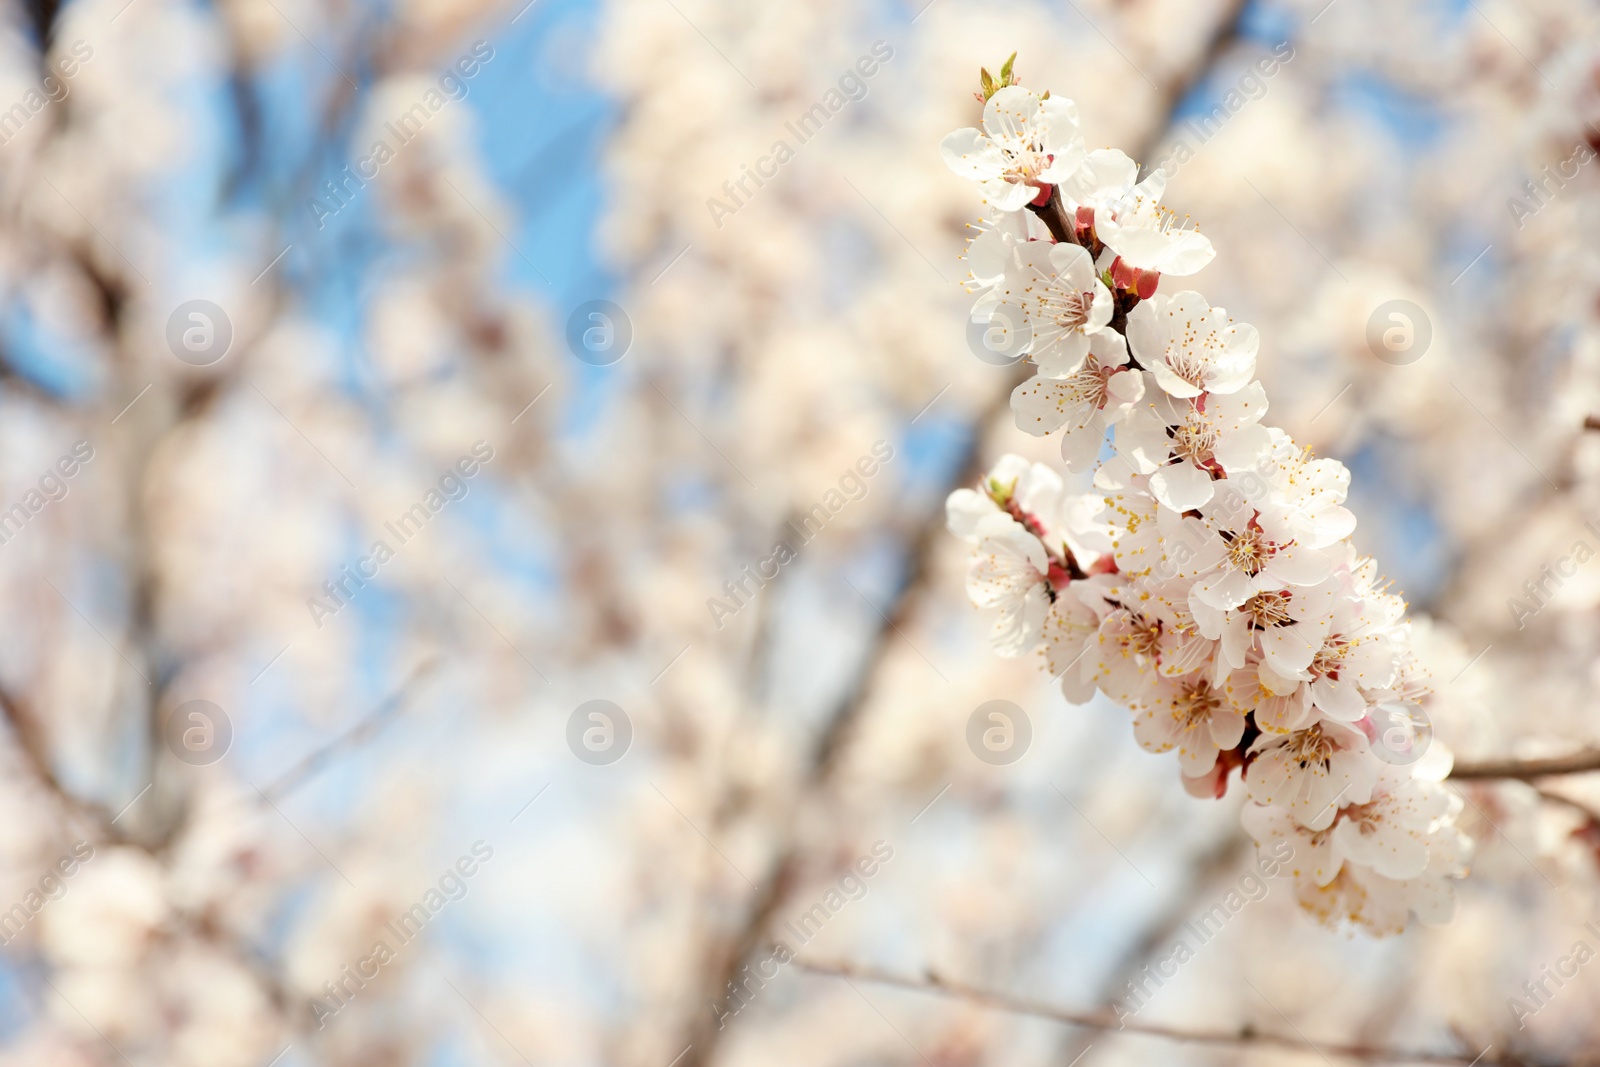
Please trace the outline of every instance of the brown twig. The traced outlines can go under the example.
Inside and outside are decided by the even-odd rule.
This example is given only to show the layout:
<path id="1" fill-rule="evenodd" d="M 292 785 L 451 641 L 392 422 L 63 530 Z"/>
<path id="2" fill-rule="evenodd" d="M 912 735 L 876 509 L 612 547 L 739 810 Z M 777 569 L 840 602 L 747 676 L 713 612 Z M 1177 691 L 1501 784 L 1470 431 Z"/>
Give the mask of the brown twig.
<path id="1" fill-rule="evenodd" d="M 56 774 L 47 732 L 24 701 L 4 686 L 0 686 L 0 715 L 10 728 L 20 758 L 42 789 L 54 799 L 64 818 L 85 820 L 93 826 L 98 840 L 121 842 L 125 839 L 113 822 L 113 813 L 105 806 L 79 796 L 69 790 Z"/>
<path id="2" fill-rule="evenodd" d="M 948 998 L 958 998 L 1012 1014 L 1025 1015 L 1101 1031 L 1115 1031 L 1188 1044 L 1243 1048 L 1272 1048 L 1323 1058 L 1338 1056 L 1368 1062 L 1447 1064 L 1460 1067 L 1523 1064 L 1531 1063 L 1525 1057 L 1509 1058 L 1509 1052 L 1495 1057 L 1493 1047 L 1473 1053 L 1454 1053 L 1405 1050 L 1372 1045 L 1313 1041 L 1299 1034 L 1292 1036 L 1257 1029 L 1246 1023 L 1234 1029 L 1195 1029 L 1118 1017 L 1112 1009 L 1075 1010 L 1033 999 L 974 987 L 929 971 L 921 978 L 854 963 L 795 959 L 795 967 L 811 973 L 861 981 Z"/>
<path id="3" fill-rule="evenodd" d="M 271 804 L 281 799 L 315 775 L 336 757 L 363 744 L 377 735 L 383 727 L 413 700 L 416 691 L 442 664 L 442 657 L 433 656 L 416 666 L 393 692 L 352 727 L 321 747 L 307 754 L 260 790 L 262 800 Z"/>
<path id="4" fill-rule="evenodd" d="M 1067 213 L 1064 201 L 1058 186 L 1050 186 L 1051 193 L 1045 204 L 1036 206 L 1031 204 L 1027 207 L 1046 225 L 1056 242 L 1066 244 L 1078 244 L 1074 220 Z"/>
<path id="5" fill-rule="evenodd" d="M 1580 815 L 1585 819 L 1587 827 L 1600 828 L 1600 812 L 1582 802 L 1560 793 L 1537 787 L 1534 791 L 1544 800 L 1564 807 Z"/>
<path id="6" fill-rule="evenodd" d="M 1513 759 L 1457 762 L 1448 777 L 1459 780 L 1511 780 L 1530 781 L 1546 777 L 1588 773 L 1600 771 L 1600 749 L 1586 749 L 1579 752 L 1563 756 L 1522 760 Z"/>

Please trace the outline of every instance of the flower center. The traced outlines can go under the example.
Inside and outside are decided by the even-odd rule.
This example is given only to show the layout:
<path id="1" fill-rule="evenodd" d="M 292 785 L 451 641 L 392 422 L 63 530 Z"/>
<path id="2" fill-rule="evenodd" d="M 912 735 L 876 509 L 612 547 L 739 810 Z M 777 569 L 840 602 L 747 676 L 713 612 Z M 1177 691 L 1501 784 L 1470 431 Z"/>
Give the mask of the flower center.
<path id="1" fill-rule="evenodd" d="M 1094 295 L 1092 291 L 1070 290 L 1052 286 L 1040 298 L 1041 310 L 1063 330 L 1077 330 L 1087 323 L 1093 305 Z"/>
<path id="2" fill-rule="evenodd" d="M 1334 635 L 1326 639 L 1322 647 L 1313 658 L 1310 669 L 1314 674 L 1337 681 L 1343 664 L 1343 659 L 1350 643 L 1344 636 Z"/>
<path id="3" fill-rule="evenodd" d="M 1321 764 L 1326 767 L 1336 747 L 1332 740 L 1324 735 L 1319 724 L 1293 734 L 1285 744 L 1289 751 L 1290 758 L 1298 762 L 1302 770 L 1312 764 Z"/>
<path id="4" fill-rule="evenodd" d="M 1197 388 L 1204 388 L 1209 377 L 1210 364 L 1204 355 L 1196 352 L 1191 345 L 1191 340 L 1187 336 L 1168 348 L 1165 359 L 1167 365 L 1180 379 Z"/>
<path id="5" fill-rule="evenodd" d="M 1351 805 L 1341 809 L 1339 815 L 1341 819 L 1355 823 L 1360 833 L 1365 837 L 1377 832 L 1382 821 L 1379 799 L 1375 796 L 1373 801 L 1365 804 Z"/>
<path id="6" fill-rule="evenodd" d="M 1173 705 L 1175 719 L 1188 728 L 1194 728 L 1206 723 L 1222 706 L 1222 695 L 1211 687 L 1208 681 L 1201 679 L 1183 688 L 1175 699 Z"/>
<path id="7" fill-rule="evenodd" d="M 1251 619 L 1256 629 L 1264 629 L 1288 624 L 1292 621 L 1288 608 L 1290 596 L 1286 591 L 1269 591 L 1253 595 L 1243 606 L 1243 610 Z"/>
<path id="8" fill-rule="evenodd" d="M 1235 536 L 1228 548 L 1228 558 L 1231 565 L 1236 569 L 1252 577 L 1260 573 L 1273 553 L 1274 547 L 1272 543 L 1266 540 L 1259 530 L 1251 528 Z"/>
<path id="9" fill-rule="evenodd" d="M 1009 181 L 1030 184 L 1034 184 L 1038 175 L 1048 163 L 1048 158 L 1037 143 L 1038 138 L 1020 134 L 1010 137 L 994 138 L 1004 157 L 1003 177 Z"/>
<path id="10" fill-rule="evenodd" d="M 1172 430 L 1172 450 L 1177 456 L 1189 459 L 1199 466 L 1204 466 L 1211 458 L 1212 451 L 1220 435 L 1210 423 L 1190 414 L 1184 422 Z"/>
<path id="11" fill-rule="evenodd" d="M 1070 402 L 1088 405 L 1097 410 L 1103 408 L 1109 396 L 1108 387 L 1109 376 L 1105 374 L 1094 359 L 1090 357 L 1078 371 L 1054 384 L 1066 394 L 1066 399 Z"/>
<path id="12" fill-rule="evenodd" d="M 1139 616 L 1130 616 L 1130 631 L 1127 638 L 1128 648 L 1135 653 L 1153 658 L 1158 652 L 1161 633 L 1161 626 L 1159 622 L 1146 620 Z"/>

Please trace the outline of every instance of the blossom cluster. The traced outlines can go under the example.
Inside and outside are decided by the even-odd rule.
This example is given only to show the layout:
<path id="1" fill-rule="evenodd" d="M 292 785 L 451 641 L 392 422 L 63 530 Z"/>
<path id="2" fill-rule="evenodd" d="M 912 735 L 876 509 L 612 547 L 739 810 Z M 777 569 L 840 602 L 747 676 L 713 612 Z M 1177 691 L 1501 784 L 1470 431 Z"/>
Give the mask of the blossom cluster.
<path id="1" fill-rule="evenodd" d="M 1425 922 L 1446 922 L 1453 910 L 1453 880 L 1463 876 L 1469 841 L 1454 825 L 1462 800 L 1440 784 L 1450 757 L 1417 729 L 1433 693 L 1412 647 L 1404 603 L 1352 547 L 1347 468 L 1298 447 L 1284 431 L 1263 425 L 1268 400 L 1255 374 L 1260 335 L 1197 292 L 1161 283 L 1203 269 L 1215 255 L 1209 239 L 1161 204 L 1166 175 L 1158 169 L 1140 182 L 1137 163 L 1115 148 L 1085 152 L 1074 103 L 1016 85 L 1008 63 L 998 81 L 985 75 L 982 129 L 957 130 L 941 146 L 950 169 L 978 182 L 995 215 L 968 247 L 975 321 L 996 349 L 1031 362 L 1035 374 L 1010 396 L 1017 427 L 1035 437 L 1059 432 L 1067 473 L 1092 478 L 1093 492 L 1072 494 L 1060 473 L 1012 454 L 1001 458 L 977 489 L 959 489 L 947 499 L 948 528 L 974 548 L 966 591 L 987 617 L 994 651 L 1015 658 L 1040 648 L 1069 701 L 1082 704 L 1099 692 L 1131 712 L 1137 743 L 1151 752 L 1177 751 L 1185 788 L 1198 797 L 1222 797 L 1236 767 L 1249 799 L 1242 821 L 1261 849 L 1290 843 L 1297 900 L 1328 924 L 1355 923 L 1379 935 L 1401 931 L 1412 913 Z"/>

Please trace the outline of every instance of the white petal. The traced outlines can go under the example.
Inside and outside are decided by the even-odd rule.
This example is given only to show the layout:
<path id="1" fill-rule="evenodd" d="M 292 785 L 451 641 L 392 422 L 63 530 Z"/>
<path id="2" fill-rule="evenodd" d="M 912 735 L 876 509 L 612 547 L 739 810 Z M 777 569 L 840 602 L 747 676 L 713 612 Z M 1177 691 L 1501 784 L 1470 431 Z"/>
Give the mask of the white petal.
<path id="1" fill-rule="evenodd" d="M 1063 194 L 1074 206 L 1103 202 L 1107 199 L 1119 197 L 1134 186 L 1138 169 L 1137 163 L 1118 149 L 1098 149 L 1087 154 L 1076 172 L 1061 183 Z"/>
<path id="2" fill-rule="evenodd" d="M 1299 676 L 1308 668 L 1321 644 L 1321 636 L 1317 636 L 1315 642 L 1307 639 L 1308 630 L 1305 624 L 1297 623 L 1292 625 L 1274 626 L 1257 632 L 1263 657 L 1276 673 L 1287 676 Z"/>
<path id="3" fill-rule="evenodd" d="M 997 177 L 1004 170 L 1004 159 L 999 147 L 979 130 L 972 128 L 957 129 L 945 137 L 941 144 L 941 153 L 948 167 L 959 176 L 979 180 Z"/>
<path id="4" fill-rule="evenodd" d="M 1134 409 L 1118 427 L 1115 442 L 1118 452 L 1134 463 L 1140 473 L 1150 473 L 1166 463 L 1170 456 L 1170 441 L 1166 429 L 1167 424 L 1147 407 Z"/>
<path id="5" fill-rule="evenodd" d="M 1019 600 L 989 610 L 991 630 L 990 636 L 992 649 L 999 655 L 1006 658 L 1017 658 L 1027 653 L 1038 643 L 1050 604 L 1044 585 L 1040 584 L 1033 587 Z"/>
<path id="6" fill-rule="evenodd" d="M 976 536 L 979 522 L 985 518 L 999 513 L 999 509 L 987 495 L 967 488 L 954 490 L 947 498 L 946 505 L 947 526 L 951 533 L 960 538 L 970 540 Z"/>
<path id="7" fill-rule="evenodd" d="M 1258 425 L 1246 425 L 1221 435 L 1213 447 L 1212 454 L 1230 474 L 1250 469 L 1256 465 L 1268 446 L 1270 438 L 1265 428 Z"/>
<path id="8" fill-rule="evenodd" d="M 1324 677 L 1313 681 L 1309 686 L 1314 703 L 1329 717 L 1344 722 L 1356 722 L 1366 713 L 1367 704 L 1358 687 L 1352 682 L 1344 680 L 1337 681 Z"/>
<path id="9" fill-rule="evenodd" d="M 1241 571 L 1230 567 L 1216 571 L 1197 582 L 1193 588 L 1192 594 L 1196 599 L 1217 609 L 1226 611 L 1243 605 L 1254 592 L 1248 576 Z"/>
<path id="10" fill-rule="evenodd" d="M 1126 343 L 1120 334 L 1111 330 L 1105 330 L 1092 335 L 1090 351 L 1101 367 L 1120 367 L 1128 363 L 1128 351 Z M 1143 390 L 1142 382 L 1138 392 L 1141 397 Z"/>
<path id="11" fill-rule="evenodd" d="M 1018 211 L 1025 207 L 1037 194 L 1038 190 L 1032 186 L 1021 182 L 1010 182 L 1000 177 L 982 181 L 982 187 L 985 198 L 989 204 L 998 210 L 1007 211 Z"/>
<path id="12" fill-rule="evenodd" d="M 1098 413 L 1080 425 L 1067 426 L 1061 441 L 1061 455 L 1070 473 L 1082 473 L 1092 468 L 1099 457 L 1104 444 L 1106 427 L 1103 418 Z"/>
<path id="13" fill-rule="evenodd" d="M 1073 399 L 1070 388 L 1061 382 L 1037 375 L 1016 387 L 1012 392 L 1010 403 L 1018 429 L 1035 436 L 1044 436 L 1069 423 L 1075 426 L 1082 425 L 1092 411 L 1087 404 Z"/>
<path id="14" fill-rule="evenodd" d="M 1216 252 L 1208 238 L 1194 230 L 1175 235 L 1169 235 L 1169 241 L 1153 269 L 1172 276 L 1185 276 L 1193 274 L 1204 268 L 1215 258 Z"/>
<path id="15" fill-rule="evenodd" d="M 1087 289 L 1095 279 L 1093 262 L 1087 250 L 1078 245 L 1059 243 L 1046 246 L 1041 242 L 1032 242 L 1026 248 L 1045 247 L 1048 251 L 1048 265 L 1054 276 L 1064 287 L 1071 289 Z"/>
<path id="16" fill-rule="evenodd" d="M 1212 477 L 1185 461 L 1161 467 L 1150 475 L 1151 491 L 1162 504 L 1175 511 L 1181 512 L 1200 507 L 1210 500 L 1214 490 Z"/>
<path id="17" fill-rule="evenodd" d="M 985 104 L 982 121 L 983 129 L 994 139 L 1019 139 L 1031 135 L 1032 126 L 1041 119 L 1041 101 L 1033 92 L 1024 87 L 1014 85 L 1002 88 L 993 94 Z"/>
<path id="18" fill-rule="evenodd" d="M 1329 577 L 1332 569 L 1332 561 L 1320 552 L 1295 546 L 1288 546 L 1276 551 L 1266 564 L 1265 572 L 1275 579 L 1289 585 L 1302 586 L 1318 585 Z"/>

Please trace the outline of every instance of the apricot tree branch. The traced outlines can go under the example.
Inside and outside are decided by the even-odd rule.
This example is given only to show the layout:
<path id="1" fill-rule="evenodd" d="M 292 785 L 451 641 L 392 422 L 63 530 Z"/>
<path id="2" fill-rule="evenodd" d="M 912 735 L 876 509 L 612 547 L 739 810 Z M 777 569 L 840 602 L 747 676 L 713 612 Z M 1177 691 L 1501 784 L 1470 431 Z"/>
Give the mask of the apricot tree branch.
<path id="1" fill-rule="evenodd" d="M 275 802 L 303 784 L 334 760 L 374 738 L 391 719 L 413 702 L 417 690 L 442 665 L 442 657 L 432 656 L 411 670 L 399 686 L 375 708 L 344 733 L 303 757 L 260 791 L 263 801 Z"/>
<path id="2" fill-rule="evenodd" d="M 1457 780 L 1492 780 L 1496 779 L 1529 781 L 1554 776 L 1600 772 L 1600 750 L 1591 748 L 1564 756 L 1522 760 L 1513 759 L 1457 762 L 1448 777 Z"/>
<path id="3" fill-rule="evenodd" d="M 1526 1067 L 1536 1061 L 1493 1048 L 1459 1053 L 1406 1050 L 1374 1045 L 1313 1041 L 1301 1034 L 1290 1035 L 1258 1030 L 1248 1023 L 1232 1029 L 1195 1029 L 1118 1017 L 1112 1009 L 1078 1010 L 991 990 L 974 987 L 930 971 L 920 977 L 895 973 L 875 967 L 845 962 L 795 959 L 795 965 L 804 971 L 966 1001 L 1008 1013 L 1029 1016 L 1100 1031 L 1116 1031 L 1186 1044 L 1241 1048 L 1274 1048 L 1324 1059 L 1335 1056 L 1371 1063 L 1416 1063 L 1487 1067 Z"/>

